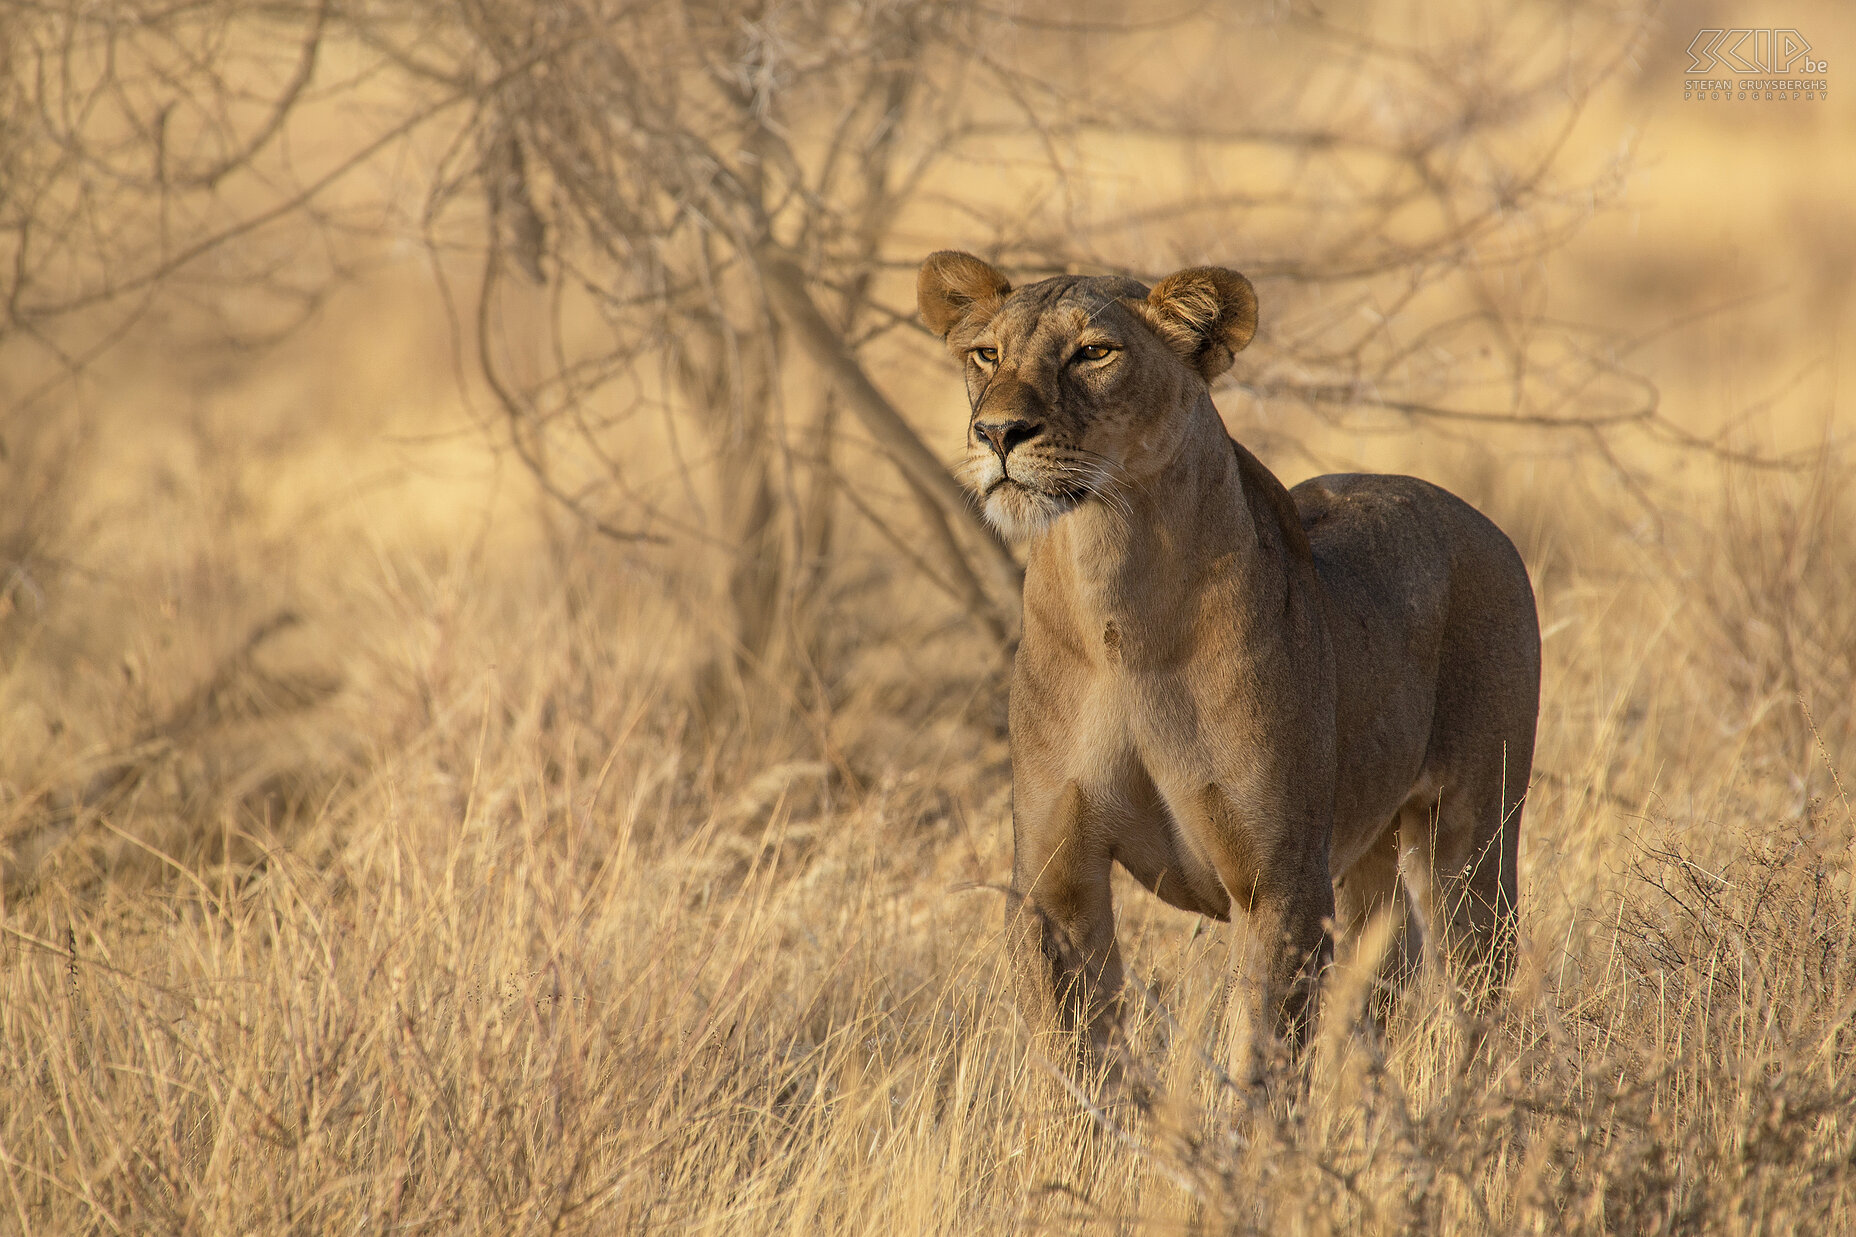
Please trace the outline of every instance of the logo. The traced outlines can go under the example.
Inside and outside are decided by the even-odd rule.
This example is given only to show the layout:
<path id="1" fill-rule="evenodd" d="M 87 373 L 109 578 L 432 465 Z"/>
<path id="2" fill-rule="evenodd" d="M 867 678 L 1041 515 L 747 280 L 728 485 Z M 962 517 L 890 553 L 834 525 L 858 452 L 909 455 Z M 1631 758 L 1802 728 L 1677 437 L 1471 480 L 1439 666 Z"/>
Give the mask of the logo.
<path id="1" fill-rule="evenodd" d="M 1795 28 L 1712 28 L 1700 30 L 1686 49 L 1690 59 L 1682 98 L 1694 101 L 1825 101 L 1828 93 L 1828 59 L 1814 56 L 1811 43 Z"/>
<path id="2" fill-rule="evenodd" d="M 1762 73 L 1785 74 L 1797 63 L 1802 74 L 1826 73 L 1829 63 L 1809 58 L 1811 46 L 1796 29 L 1736 29 L 1705 29 L 1699 32 L 1687 49 L 1692 62 L 1687 72 L 1692 75 L 1712 73 L 1719 63 L 1730 72 L 1746 74 Z"/>

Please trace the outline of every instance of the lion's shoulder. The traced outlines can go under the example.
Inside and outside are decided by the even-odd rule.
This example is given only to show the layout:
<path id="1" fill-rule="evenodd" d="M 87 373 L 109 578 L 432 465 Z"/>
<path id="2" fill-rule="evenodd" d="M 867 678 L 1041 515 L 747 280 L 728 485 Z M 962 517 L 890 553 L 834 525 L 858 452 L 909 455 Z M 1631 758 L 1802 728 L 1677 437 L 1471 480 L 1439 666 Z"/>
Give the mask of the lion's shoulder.
<path id="1" fill-rule="evenodd" d="M 1302 516 L 1295 499 L 1281 481 L 1246 448 L 1233 438 L 1232 442 L 1246 496 L 1251 508 L 1252 519 L 1278 529 L 1286 551 L 1301 559 L 1312 559 L 1312 552 Z"/>

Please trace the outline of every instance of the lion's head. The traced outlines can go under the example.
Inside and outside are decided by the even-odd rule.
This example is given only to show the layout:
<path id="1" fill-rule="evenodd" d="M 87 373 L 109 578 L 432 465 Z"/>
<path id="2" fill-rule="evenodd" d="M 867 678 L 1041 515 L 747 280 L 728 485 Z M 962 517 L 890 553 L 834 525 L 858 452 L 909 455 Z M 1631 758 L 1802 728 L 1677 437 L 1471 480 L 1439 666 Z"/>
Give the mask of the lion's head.
<path id="1" fill-rule="evenodd" d="M 1114 503 L 1122 487 L 1144 485 L 1172 461 L 1196 416 L 1214 415 L 1205 396 L 1208 386 L 1253 338 L 1258 302 L 1247 278 L 1227 269 L 1204 267 L 1177 272 L 1151 289 L 1129 278 L 1061 276 L 1015 290 L 992 266 L 964 252 L 940 251 L 926 259 L 917 278 L 921 316 L 964 365 L 971 409 L 967 457 L 957 471 L 981 500 L 988 519 L 1007 536 L 1028 536 L 1092 497 Z"/>

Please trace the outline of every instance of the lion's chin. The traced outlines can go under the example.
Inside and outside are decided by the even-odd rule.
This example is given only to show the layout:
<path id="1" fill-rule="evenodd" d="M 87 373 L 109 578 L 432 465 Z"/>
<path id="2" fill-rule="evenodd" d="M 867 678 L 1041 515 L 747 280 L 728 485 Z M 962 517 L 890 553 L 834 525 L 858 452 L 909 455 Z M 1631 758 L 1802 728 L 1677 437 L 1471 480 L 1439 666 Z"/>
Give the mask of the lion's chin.
<path id="1" fill-rule="evenodd" d="M 1007 540 L 1022 540 L 1041 534 L 1057 519 L 1078 507 L 1087 496 L 1085 491 L 1048 492 L 1029 488 L 1010 480 L 1001 480 L 993 485 L 985 496 L 983 508 L 987 519 Z"/>

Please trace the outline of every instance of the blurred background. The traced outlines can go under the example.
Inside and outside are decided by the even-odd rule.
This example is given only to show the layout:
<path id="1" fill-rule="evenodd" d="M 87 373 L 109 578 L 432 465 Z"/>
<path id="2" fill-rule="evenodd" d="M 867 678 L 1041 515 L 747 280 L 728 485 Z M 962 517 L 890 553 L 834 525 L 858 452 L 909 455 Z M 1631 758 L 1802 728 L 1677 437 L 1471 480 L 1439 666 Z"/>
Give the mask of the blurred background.
<path id="1" fill-rule="evenodd" d="M 238 1077 L 257 1040 L 188 985 L 245 975 L 283 1021 L 390 974 L 433 990 L 354 1017 L 466 1019 L 461 994 L 508 984 L 532 1012 L 542 972 L 582 1037 L 642 1026 L 639 1070 L 684 1078 L 688 1037 L 789 1023 L 893 1086 L 902 1060 L 834 1036 L 880 1008 L 905 1058 L 952 1000 L 981 1025 L 1009 1026 L 1009 1001 L 960 977 L 988 953 L 1009 856 L 1003 684 L 1017 621 L 1017 564 L 947 479 L 966 426 L 959 372 L 914 317 L 914 269 L 931 249 L 970 249 L 1023 283 L 1062 271 L 1158 277 L 1206 262 L 1246 271 L 1262 298 L 1260 335 L 1213 393 L 1230 429 L 1287 482 L 1334 470 L 1408 471 L 1452 488 L 1493 515 L 1524 551 L 1539 595 L 1548 669 L 1523 874 L 1554 1010 L 1641 1014 L 1605 952 L 1640 917 L 1641 976 L 1705 971 L 1712 947 L 1658 956 L 1685 912 L 1643 857 L 1726 846 L 1710 870 L 1808 838 L 1810 879 L 1844 906 L 1856 708 L 1856 547 L 1847 492 L 1856 112 L 1844 90 L 1856 11 L 1832 0 L 1274 2 L 1119 4 L 324 0 L 272 4 L 0 3 L 0 853 L 7 924 L 8 1172 L 22 1225 L 100 1215 L 58 1163 L 83 1164 L 124 1214 L 150 1216 L 273 1159 L 222 1160 L 236 1120 L 173 1135 L 158 1189 L 110 1156 L 183 1100 L 95 1076 L 96 1008 L 141 1031 L 121 1051 L 163 1076 Z M 582 1143 L 557 1128 L 501 1186 L 392 1167 L 405 1140 L 490 1137 L 474 1119 L 303 1108 L 369 1135 L 227 1189 L 261 1215 L 382 1215 L 386 1197 L 541 1199 L 548 1156 L 688 1186 L 720 1178 L 700 1147 L 646 1138 L 732 1091 L 630 1093 Z M 1689 97 L 1690 47 L 1703 29 L 1797 30 L 1831 90 L 1790 99 Z M 1122 897 L 1132 950 L 1157 990 L 1218 986 L 1179 919 Z M 291 954 L 282 924 L 307 918 L 368 941 L 449 924 L 447 944 Z M 762 1131 L 725 1173 L 751 1195 L 826 1144 Z M 994 1180 L 901 1215 L 983 1226 L 1030 1205 Z M 27 1077 L 62 1078 L 97 1114 L 44 1126 Z M 797 1050 L 740 1039 L 734 1069 L 779 1091 Z M 359 1076 L 413 1093 L 453 1066 L 434 1056 L 410 1082 L 362 1035 Z M 1558 1186 L 1490 1195 L 1501 1217 L 1593 1185 L 1572 1157 Z M 621 1216 L 696 1215 L 688 1195 L 634 1184 Z M 1643 1180 L 1645 1196 L 1707 1209 L 1691 1178 Z M 678 960 L 679 984 L 625 959 L 642 939 Z M 1449 1076 L 1424 1047 L 1400 1067 L 1418 1091 Z M 1848 1190 L 1838 1175 L 1795 1187 L 1837 1216 Z M 1801 1043 L 1848 1019 L 1839 995 L 1796 1029 Z M 158 1000 L 121 976 L 159 960 L 174 971 Z M 274 908 L 272 936 L 248 938 L 241 897 Z M 1667 1138 L 1742 1146 L 1700 1116 Z M 861 1193 L 831 1222 L 852 1228 L 887 1212 Z M 1568 1068 L 1618 1061 L 1576 1034 Z M 588 1066 L 583 1101 L 606 1103 L 614 1074 Z M 521 1064 L 498 1085 L 564 1092 Z M 1660 1061 L 1700 1051 L 1672 1020 Z M 745 964 L 761 986 L 718 1013 Z M 487 997 L 468 1016 L 516 1035 Z M 273 1077 L 316 1078 L 313 1052 Z M 836 975 L 805 1002 L 797 976 Z"/>

